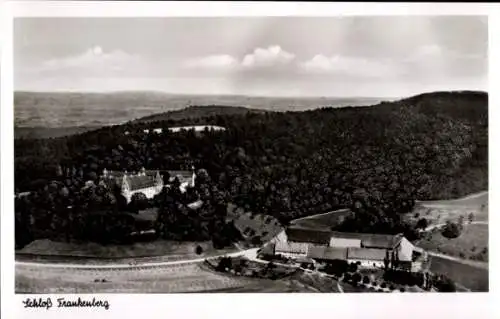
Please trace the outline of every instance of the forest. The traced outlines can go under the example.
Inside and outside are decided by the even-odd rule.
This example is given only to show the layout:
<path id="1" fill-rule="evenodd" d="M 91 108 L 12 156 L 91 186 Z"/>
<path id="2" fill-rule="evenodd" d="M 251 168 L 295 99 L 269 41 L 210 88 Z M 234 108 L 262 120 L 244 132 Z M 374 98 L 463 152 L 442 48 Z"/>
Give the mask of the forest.
<path id="1" fill-rule="evenodd" d="M 145 205 L 161 208 L 155 226 L 166 239 L 191 240 L 211 238 L 218 233 L 216 240 L 221 246 L 238 236 L 231 224 L 225 222 L 226 206 L 231 202 L 249 211 L 272 215 L 285 225 L 292 219 L 346 207 L 350 208 L 356 213 L 339 226 L 338 230 L 385 233 L 405 232 L 411 237 L 412 228 L 401 219 L 401 215 L 411 210 L 415 200 L 443 199 L 458 197 L 488 188 L 488 93 L 463 91 L 428 93 L 394 102 L 385 102 L 368 107 L 325 108 L 301 112 L 224 112 L 229 107 L 217 107 L 217 112 L 199 112 L 200 107 L 191 108 L 201 116 L 189 116 L 190 107 L 183 112 L 188 115 L 171 117 L 165 114 L 66 137 L 47 139 L 15 139 L 15 192 L 32 192 L 27 196 L 16 198 L 16 245 L 21 246 L 36 238 L 78 239 L 103 241 L 120 240 L 130 222 L 111 222 L 126 211 L 132 211 L 135 204 L 125 205 L 117 192 L 99 186 L 99 176 L 103 169 L 136 171 L 143 167 L 147 169 L 172 170 L 193 166 L 203 170 L 201 182 L 187 194 L 165 191 Z M 210 124 L 226 127 L 225 131 L 196 133 L 192 131 L 171 133 L 164 129 L 162 134 L 144 134 L 143 129 L 164 128 L 190 124 Z M 193 213 L 186 208 L 187 197 L 205 199 L 201 212 Z M 104 239 L 97 234 L 107 234 Z M 88 181 L 95 185 L 88 188 Z"/>

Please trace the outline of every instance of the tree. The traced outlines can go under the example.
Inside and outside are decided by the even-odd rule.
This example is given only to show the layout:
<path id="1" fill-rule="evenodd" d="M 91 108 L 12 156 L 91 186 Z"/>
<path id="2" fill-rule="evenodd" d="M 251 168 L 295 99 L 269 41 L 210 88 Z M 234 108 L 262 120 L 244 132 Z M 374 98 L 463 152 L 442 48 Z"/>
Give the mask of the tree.
<path id="1" fill-rule="evenodd" d="M 349 265 L 348 271 L 349 270 L 351 272 L 356 272 L 358 268 L 358 265 L 356 263 L 352 263 L 350 264 Z"/>
<path id="2" fill-rule="evenodd" d="M 463 215 L 460 215 L 459 218 L 458 223 L 462 228 L 464 223 L 464 219 L 465 219 Z"/>
<path id="3" fill-rule="evenodd" d="M 472 223 L 474 220 L 474 214 L 471 212 L 468 216 L 469 223 Z"/>
<path id="4" fill-rule="evenodd" d="M 262 242 L 260 236 L 255 236 L 253 237 L 252 237 L 251 241 L 252 245 L 254 245 L 258 246 L 262 245 Z"/>
<path id="5" fill-rule="evenodd" d="M 138 211 L 147 208 L 148 204 L 148 199 L 144 193 L 140 192 L 136 193 L 134 193 L 131 198 L 131 200 L 129 204 L 129 208 L 133 211 L 137 212 Z"/>
<path id="6" fill-rule="evenodd" d="M 360 282 L 362 279 L 361 275 L 357 272 L 355 273 L 354 273 L 352 277 L 352 281 L 356 283 Z"/>
<path id="7" fill-rule="evenodd" d="M 198 255 L 202 254 L 203 252 L 203 248 L 199 245 L 197 245 L 195 249 L 195 253 Z"/>
<path id="8" fill-rule="evenodd" d="M 419 229 L 425 230 L 428 226 L 428 222 L 426 218 L 422 218 L 420 219 L 419 219 L 416 225 L 416 228 Z"/>
<path id="9" fill-rule="evenodd" d="M 459 237 L 461 233 L 462 229 L 461 225 L 452 222 L 448 222 L 443 228 L 441 233 L 442 233 L 443 236 L 450 239 Z"/>
<path id="10" fill-rule="evenodd" d="M 227 271 L 227 270 L 232 268 L 232 258 L 230 257 L 222 257 L 219 261 L 219 262 L 216 268 L 217 268 L 218 271 Z"/>

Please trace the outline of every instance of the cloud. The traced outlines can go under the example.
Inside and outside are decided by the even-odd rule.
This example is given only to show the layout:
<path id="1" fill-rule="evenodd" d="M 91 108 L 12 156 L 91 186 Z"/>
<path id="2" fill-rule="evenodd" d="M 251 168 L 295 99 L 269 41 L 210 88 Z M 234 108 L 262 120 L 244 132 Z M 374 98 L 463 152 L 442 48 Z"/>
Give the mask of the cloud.
<path id="1" fill-rule="evenodd" d="M 478 54 L 474 54 L 459 52 L 450 49 L 435 44 L 425 45 L 418 48 L 404 60 L 407 62 L 420 62 L 424 63 L 428 61 L 443 59 L 448 61 L 452 59 L 455 60 L 486 59 L 486 55 Z"/>
<path id="2" fill-rule="evenodd" d="M 44 61 L 39 67 L 33 70 L 37 72 L 47 73 L 78 72 L 86 74 L 98 75 L 100 74 L 108 76 L 110 72 L 115 73 L 135 68 L 139 68 L 143 65 L 143 61 L 138 57 L 122 51 L 117 50 L 106 52 L 101 46 L 94 46 L 80 54 L 60 58 L 56 58 Z"/>
<path id="3" fill-rule="evenodd" d="M 299 68 L 304 72 L 310 74 L 325 74 L 323 75 L 333 74 L 364 77 L 385 77 L 397 74 L 398 73 L 398 69 L 388 61 L 372 60 L 365 58 L 352 57 L 337 55 L 329 57 L 322 54 L 317 54 L 312 59 L 299 63 Z"/>
<path id="4" fill-rule="evenodd" d="M 295 58 L 295 55 L 284 50 L 279 46 L 271 46 L 267 48 L 257 48 L 250 54 L 245 55 L 242 61 L 242 66 L 245 68 L 254 68 L 271 67 L 290 64 Z"/>
<path id="5" fill-rule="evenodd" d="M 226 54 L 214 55 L 189 59 L 183 62 L 182 66 L 187 69 L 210 70 L 214 71 L 223 70 L 241 71 L 262 70 L 269 70 L 279 67 L 289 65 L 295 59 L 295 55 L 284 50 L 279 46 L 270 46 L 266 48 L 257 48 L 251 53 L 247 54 L 240 59 L 236 57 Z"/>
<path id="6" fill-rule="evenodd" d="M 183 65 L 185 68 L 194 69 L 232 69 L 238 67 L 239 63 L 236 58 L 230 55 L 213 55 L 199 58 L 190 59 L 184 62 Z"/>

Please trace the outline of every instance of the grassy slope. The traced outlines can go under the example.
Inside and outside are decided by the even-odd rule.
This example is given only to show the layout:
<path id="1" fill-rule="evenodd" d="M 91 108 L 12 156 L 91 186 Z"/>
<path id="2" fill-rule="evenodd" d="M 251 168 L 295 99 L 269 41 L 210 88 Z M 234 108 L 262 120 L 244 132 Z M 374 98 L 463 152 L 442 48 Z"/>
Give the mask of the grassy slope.
<path id="1" fill-rule="evenodd" d="M 488 247 L 488 225 L 475 225 L 464 225 L 464 230 L 458 238 L 452 239 L 445 238 L 438 229 L 435 230 L 427 237 L 418 241 L 416 245 L 427 250 L 436 251 L 440 253 L 467 259 L 476 259 L 480 254 L 485 262 L 488 260 L 488 253 L 482 253 L 483 249 Z"/>
<path id="2" fill-rule="evenodd" d="M 105 246 L 94 243 L 70 243 L 58 242 L 47 240 L 36 240 L 15 253 L 26 256 L 33 255 L 45 255 L 57 257 L 61 257 L 65 261 L 66 257 L 97 258 L 113 259 L 111 258 L 128 258 L 158 256 L 167 256 L 168 260 L 192 259 L 199 258 L 212 254 L 218 254 L 225 251 L 214 250 L 210 242 L 202 242 L 198 243 L 188 242 L 178 242 L 159 240 L 153 242 L 137 243 L 130 245 L 109 245 Z M 199 255 L 195 255 L 195 249 L 198 244 L 203 248 L 203 254 Z"/>
<path id="3" fill-rule="evenodd" d="M 352 214 L 350 210 L 338 210 L 323 214 L 321 214 L 316 216 L 312 216 L 301 218 L 291 221 L 291 224 L 304 227 L 310 227 L 317 228 L 315 227 L 324 228 L 330 228 L 339 224 L 340 219 L 341 219 Z"/>
<path id="4" fill-rule="evenodd" d="M 474 292 L 487 292 L 489 283 L 489 273 L 488 269 L 481 268 L 438 257 L 433 256 L 431 260 L 430 271 L 440 274 L 444 274 L 454 281 L 464 286 Z"/>
<path id="5" fill-rule="evenodd" d="M 254 279 L 241 277 L 231 277 L 209 271 L 196 264 L 190 264 L 158 268 L 153 267 L 149 268 L 120 270 L 113 269 L 109 270 L 97 270 L 89 269 L 82 270 L 51 268 L 27 268 L 16 264 L 15 292 L 20 293 L 167 293 L 200 292 L 213 290 L 243 287 L 254 283 Z M 107 283 L 94 282 L 95 279 L 106 279 Z"/>
<path id="6" fill-rule="evenodd" d="M 232 203 L 228 205 L 227 212 L 227 221 L 232 220 L 235 226 L 240 232 L 247 243 L 251 243 L 251 239 L 255 236 L 259 236 L 262 242 L 267 242 L 280 232 L 283 228 L 279 221 L 275 218 L 271 216 L 262 214 L 255 214 L 251 212 L 247 212 L 242 208 L 240 208 Z M 254 234 L 250 236 L 250 232 L 244 232 L 248 229 L 253 230 Z"/>

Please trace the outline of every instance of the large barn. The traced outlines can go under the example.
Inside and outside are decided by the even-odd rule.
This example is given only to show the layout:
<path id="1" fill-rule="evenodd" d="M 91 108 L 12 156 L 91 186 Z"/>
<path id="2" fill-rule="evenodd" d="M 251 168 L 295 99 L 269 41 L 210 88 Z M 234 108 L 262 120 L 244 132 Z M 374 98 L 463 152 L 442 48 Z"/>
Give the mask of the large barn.
<path id="1" fill-rule="evenodd" d="M 358 233 L 349 233 L 314 229 L 295 226 L 291 226 L 274 237 L 270 242 L 274 248 L 274 254 L 296 259 L 307 257 L 322 262 L 326 262 L 336 260 L 344 260 L 350 263 L 355 263 L 362 267 L 369 268 L 382 268 L 386 262 L 390 265 L 397 265 L 397 267 L 415 271 L 421 266 L 416 257 L 420 252 L 401 234 L 393 235 Z"/>

